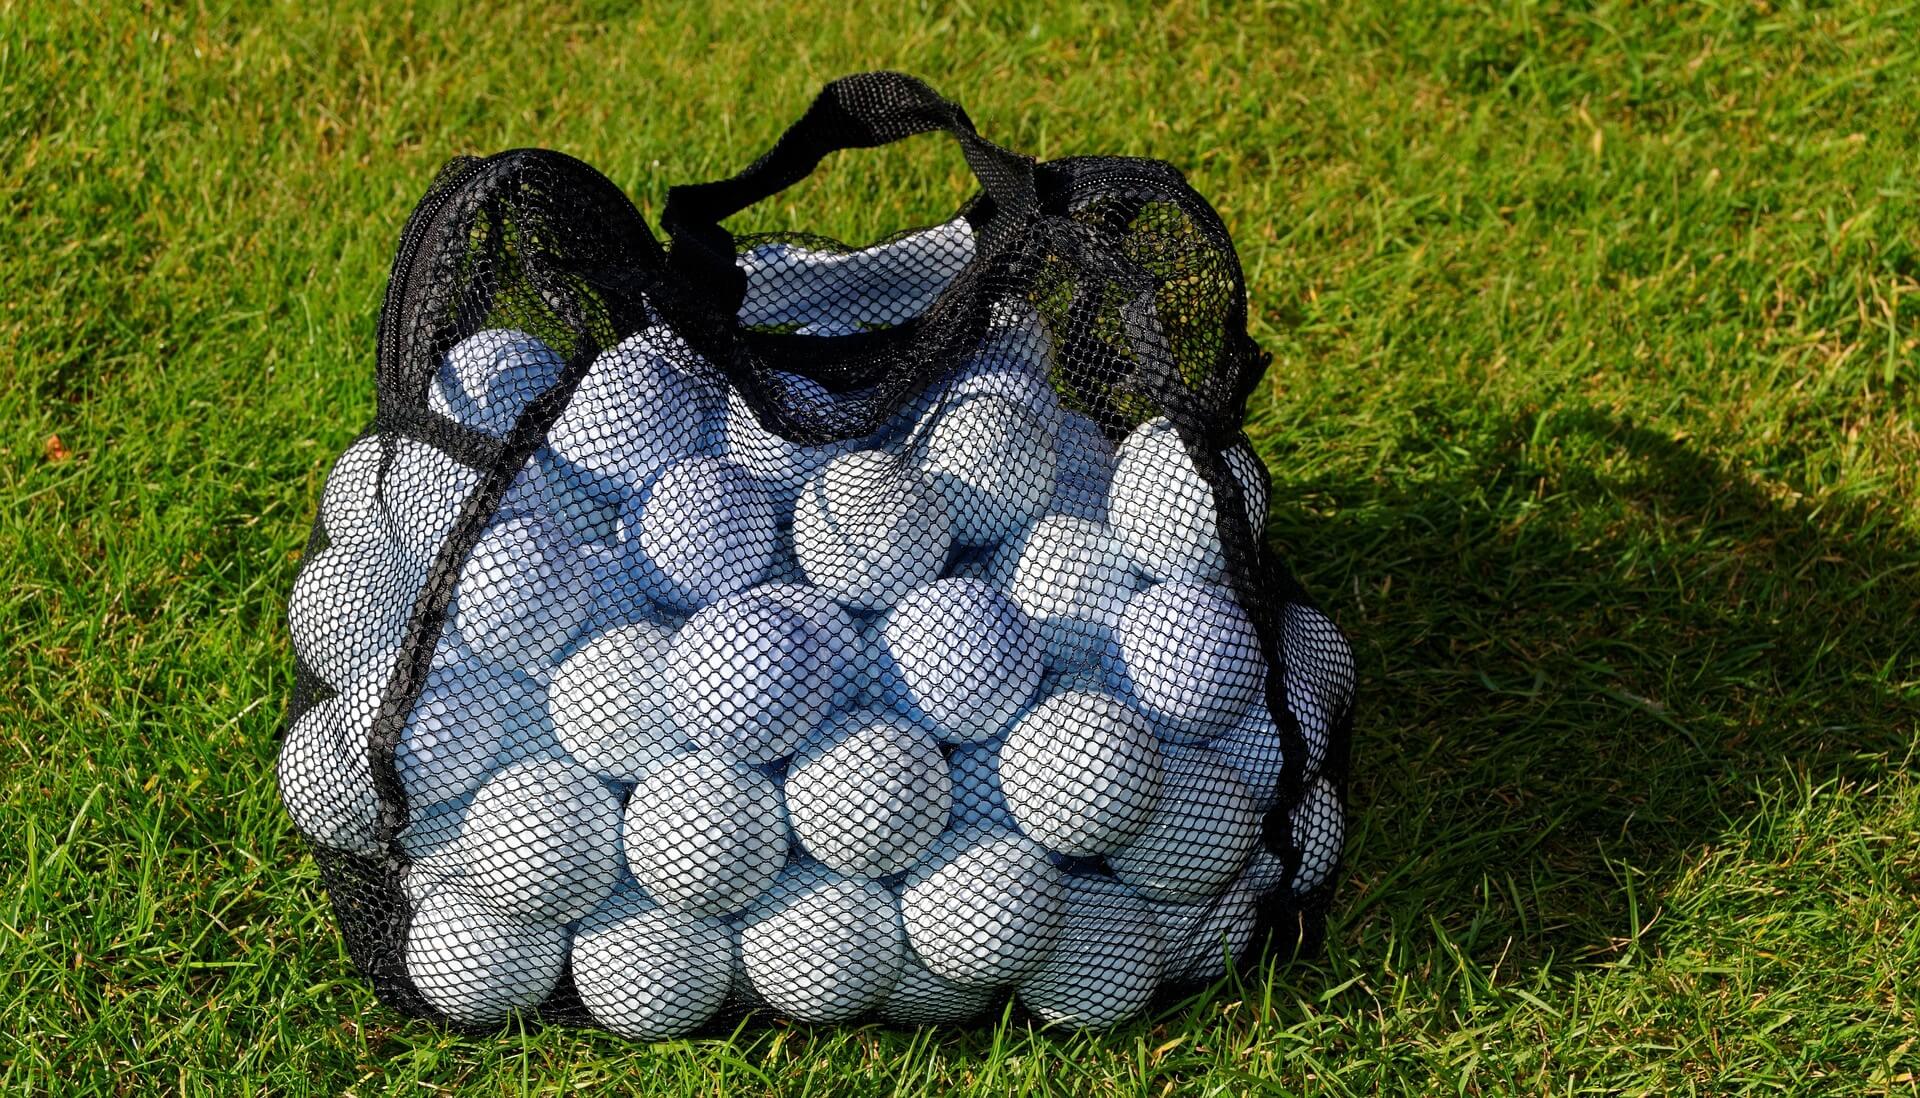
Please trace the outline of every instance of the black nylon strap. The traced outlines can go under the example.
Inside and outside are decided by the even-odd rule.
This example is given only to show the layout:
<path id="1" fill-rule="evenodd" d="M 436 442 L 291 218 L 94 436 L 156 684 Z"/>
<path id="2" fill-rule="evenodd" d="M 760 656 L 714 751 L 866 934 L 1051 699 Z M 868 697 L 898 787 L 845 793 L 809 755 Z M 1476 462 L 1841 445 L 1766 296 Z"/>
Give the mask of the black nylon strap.
<path id="1" fill-rule="evenodd" d="M 880 146 L 922 133 L 943 131 L 954 137 L 992 204 L 994 215 L 982 231 L 984 253 L 997 236 L 1014 233 L 1037 209 L 1033 161 L 980 138 L 966 112 L 916 78 L 897 72 L 882 71 L 851 75 L 828 83 L 806 111 L 765 154 L 736 176 L 721 180 L 673 187 L 668 193 L 660 222 L 673 243 L 669 261 L 679 276 L 710 294 L 729 316 L 737 310 L 747 291 L 745 275 L 736 267 L 734 240 L 719 222 L 803 180 L 833 151 Z"/>

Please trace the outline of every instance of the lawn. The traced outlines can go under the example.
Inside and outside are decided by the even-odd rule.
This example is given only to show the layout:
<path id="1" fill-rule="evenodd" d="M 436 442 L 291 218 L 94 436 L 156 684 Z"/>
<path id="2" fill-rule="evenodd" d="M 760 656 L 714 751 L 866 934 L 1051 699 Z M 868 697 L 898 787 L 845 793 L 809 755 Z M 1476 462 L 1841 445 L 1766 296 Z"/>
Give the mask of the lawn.
<path id="1" fill-rule="evenodd" d="M 0 2 L 0 951 L 0 1091 L 802 1094 L 1920 1093 L 1920 8 L 1873 5 L 1247 4 L 793 7 L 530 5 L 485 12 L 454 4 L 92 5 Z M 282 610 L 330 462 L 372 416 L 375 319 L 398 230 L 439 163 L 453 154 L 550 145 L 598 165 L 656 219 L 668 185 L 728 175 L 763 150 L 828 77 L 878 66 L 913 70 L 966 105 L 987 136 L 1040 157 L 1115 152 L 1168 159 L 1217 205 L 1242 250 L 1257 338 L 1275 357 L 1248 420 L 1277 488 L 1268 534 L 1354 640 L 1362 669 L 1349 847 L 1326 948 L 1104 1036 L 1053 1035 L 1016 1023 L 964 1033 L 760 1026 L 725 1039 L 636 1046 L 602 1034 L 552 1030 L 478 1040 L 444 1034 L 380 1008 L 347 963 L 312 865 L 277 804 L 271 768 L 292 678 Z M 732 223 L 867 239 L 946 215 L 972 185 L 952 146 L 930 137 L 855 155 Z"/>

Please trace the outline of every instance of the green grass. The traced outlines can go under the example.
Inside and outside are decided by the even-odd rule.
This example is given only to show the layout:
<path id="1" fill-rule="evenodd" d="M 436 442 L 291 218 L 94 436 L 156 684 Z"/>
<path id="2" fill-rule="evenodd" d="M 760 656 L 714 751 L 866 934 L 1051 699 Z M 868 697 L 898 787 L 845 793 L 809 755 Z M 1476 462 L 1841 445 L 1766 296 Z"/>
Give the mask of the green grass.
<path id="1" fill-rule="evenodd" d="M 945 7 L 809 4 L 797 14 L 554 5 L 483 14 L 425 2 L 407 13 L 295 3 L 103 15 L 92 5 L 0 3 L 0 965 L 0 1091 L 889 1093 L 1914 1093 L 1920 1089 L 1920 647 L 1920 7 L 1440 3 L 1406 4 Z M 1276 357 L 1249 424 L 1277 484 L 1270 535 L 1355 640 L 1363 675 L 1349 860 L 1326 952 L 1105 1036 L 1056 1036 L 1013 1025 L 965 1035 L 772 1026 L 724 1039 L 645 1047 L 566 1030 L 472 1041 L 382 1010 L 354 976 L 270 778 L 292 661 L 279 619 L 328 464 L 371 416 L 374 325 L 391 250 L 407 211 L 444 157 L 535 143 L 596 163 L 656 217 L 666 188 L 744 166 L 832 75 L 875 66 L 909 68 L 965 103 L 988 136 L 1039 156 L 1122 152 L 1170 159 L 1219 207 L 1242 249 L 1259 339 Z M 956 152 L 932 138 L 848 157 L 735 225 L 814 229 L 857 241 L 943 215 L 970 189 Z"/>

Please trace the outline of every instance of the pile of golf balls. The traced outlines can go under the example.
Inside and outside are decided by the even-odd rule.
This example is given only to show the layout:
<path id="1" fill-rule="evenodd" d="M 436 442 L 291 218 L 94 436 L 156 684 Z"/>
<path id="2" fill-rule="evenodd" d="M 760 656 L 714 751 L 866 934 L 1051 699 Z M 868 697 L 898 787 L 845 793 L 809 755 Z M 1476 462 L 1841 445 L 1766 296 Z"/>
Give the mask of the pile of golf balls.
<path id="1" fill-rule="evenodd" d="M 687 1034 L 742 1001 L 820 1023 L 872 1017 L 910 1024 L 961 1021 L 1013 995 L 1048 1025 L 1107 1026 L 1136 1014 L 1168 982 L 1217 977 L 1250 940 L 1262 897 L 1317 888 L 1333 870 L 1343 836 L 1339 798 L 1320 771 L 1353 685 L 1353 660 L 1338 630 L 1315 610 L 1290 604 L 1277 616 L 1291 660 L 1273 685 L 1259 636 L 1228 585 L 1211 492 L 1170 423 L 1153 419 L 1119 438 L 1062 403 L 1049 378 L 1050 339 L 1037 316 L 1000 309 L 977 357 L 868 437 L 806 447 L 779 436 L 670 332 L 650 328 L 601 353 L 471 549 L 442 562 L 455 519 L 482 475 L 418 441 L 370 436 L 346 451 L 325 485 L 322 549 L 301 570 L 288 613 L 300 659 L 329 688 L 292 726 L 278 764 L 282 794 L 302 833 L 327 848 L 378 857 L 370 727 L 401 661 L 415 599 L 436 561 L 459 577 L 431 665 L 392 757 L 407 802 L 405 967 L 428 1003 L 459 1024 L 490 1026 L 543 1003 L 569 973 L 587 1012 L 609 1030 L 644 1040 Z M 505 438 L 532 399 L 561 377 L 561 357 L 530 334 L 490 329 L 459 343 L 432 382 L 429 408 L 466 429 Z M 1289 740 L 1266 706 L 1281 697 L 1305 741 L 1306 794 L 1291 808 L 1280 801 Z M 1268 500 L 1265 474 L 1242 441 L 1224 455 L 1257 532 Z M 1290 835 L 1295 854 L 1268 850 L 1266 832 Z M 1272 810 L 1287 810 L 1288 828 L 1262 828 Z"/>

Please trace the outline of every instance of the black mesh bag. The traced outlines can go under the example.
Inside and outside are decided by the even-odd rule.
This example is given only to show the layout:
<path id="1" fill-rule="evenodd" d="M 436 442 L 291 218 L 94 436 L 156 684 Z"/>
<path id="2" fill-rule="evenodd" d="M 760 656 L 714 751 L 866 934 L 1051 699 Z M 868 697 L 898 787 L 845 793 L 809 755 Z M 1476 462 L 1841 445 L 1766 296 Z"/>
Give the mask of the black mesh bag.
<path id="1" fill-rule="evenodd" d="M 476 1031 L 519 1018 L 593 1025 L 645 1040 L 716 1028 L 751 1010 L 813 1022 L 959 1023 L 1017 1006 L 1046 1025 L 1105 1027 L 1320 927 L 1340 852 L 1355 665 L 1345 640 L 1262 542 L 1269 479 L 1239 427 L 1266 358 L 1247 337 L 1243 277 L 1222 222 L 1174 169 L 1155 161 L 1093 157 L 1037 163 L 982 140 L 963 112 L 914 79 L 881 72 L 836 80 L 767 155 L 734 178 L 670 192 L 663 249 L 623 193 L 581 162 L 525 149 L 448 164 L 406 224 L 379 327 L 377 419 L 334 465 L 288 609 L 298 676 L 277 772 L 284 804 L 311 845 L 354 962 L 394 1009 Z M 732 239 L 720 221 L 806 176 L 826 154 L 932 131 L 956 138 L 982 187 L 952 220 L 859 249 L 795 234 Z"/>

